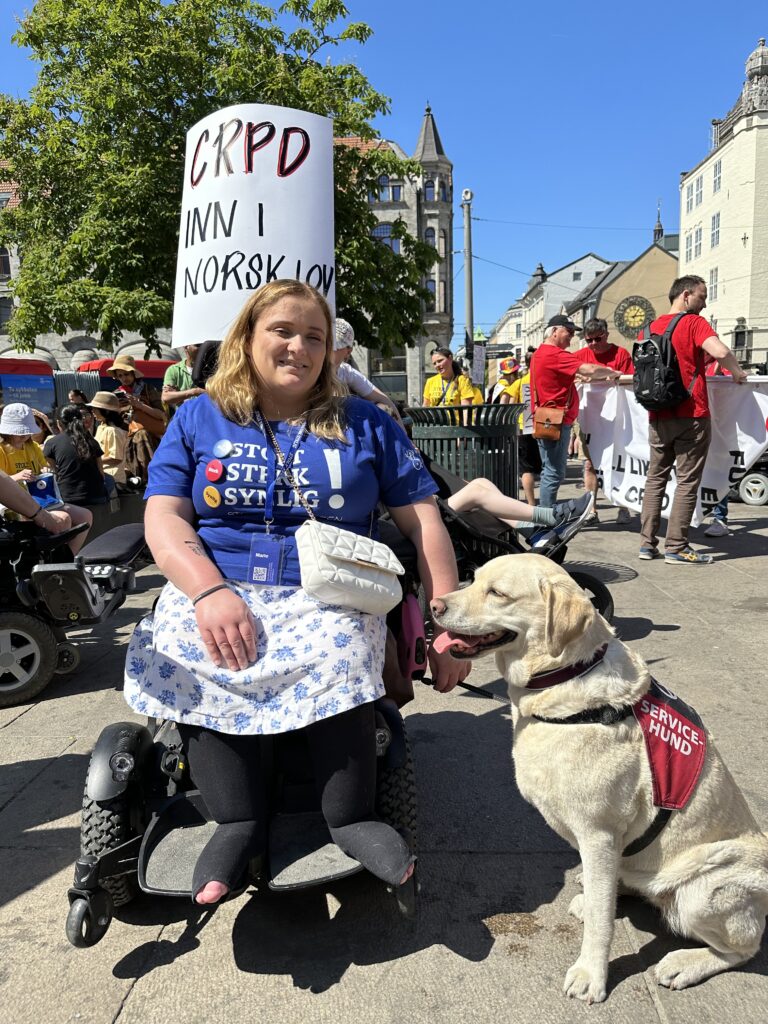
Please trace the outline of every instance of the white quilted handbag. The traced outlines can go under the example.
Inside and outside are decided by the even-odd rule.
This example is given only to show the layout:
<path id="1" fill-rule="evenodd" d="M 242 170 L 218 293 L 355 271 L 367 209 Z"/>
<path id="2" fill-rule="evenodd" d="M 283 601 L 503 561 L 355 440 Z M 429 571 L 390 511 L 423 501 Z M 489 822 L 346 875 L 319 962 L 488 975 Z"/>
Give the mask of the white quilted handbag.
<path id="1" fill-rule="evenodd" d="M 314 519 L 308 519 L 296 532 L 302 587 L 307 593 L 324 603 L 346 607 L 371 614 L 387 614 L 402 598 L 402 591 L 398 576 L 404 574 L 404 568 L 388 546 L 380 542 Z"/>

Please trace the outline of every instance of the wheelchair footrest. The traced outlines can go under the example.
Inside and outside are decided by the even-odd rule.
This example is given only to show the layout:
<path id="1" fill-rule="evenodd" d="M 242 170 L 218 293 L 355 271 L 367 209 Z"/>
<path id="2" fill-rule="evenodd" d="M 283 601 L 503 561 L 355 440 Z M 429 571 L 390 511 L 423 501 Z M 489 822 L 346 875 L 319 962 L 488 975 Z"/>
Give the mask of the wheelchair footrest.
<path id="1" fill-rule="evenodd" d="M 107 601 L 101 588 L 88 577 L 83 566 L 76 563 L 61 563 L 34 566 L 31 573 L 31 582 L 36 593 L 48 609 L 55 623 L 64 625 L 87 624 L 100 621 L 105 612 Z"/>
<path id="2" fill-rule="evenodd" d="M 153 818 L 144 836 L 139 857 L 138 881 L 143 891 L 162 895 L 191 896 L 192 882 L 194 867 L 203 849 L 217 828 L 216 822 L 211 821 L 199 792 L 195 790 L 172 797 L 160 813 Z"/>
<path id="3" fill-rule="evenodd" d="M 332 840 L 321 812 L 304 812 L 292 814 L 278 814 L 270 821 L 269 838 L 269 865 L 270 873 L 269 888 L 273 890 L 298 889 L 327 883 L 362 871 L 362 865 L 356 860 L 346 855 Z"/>

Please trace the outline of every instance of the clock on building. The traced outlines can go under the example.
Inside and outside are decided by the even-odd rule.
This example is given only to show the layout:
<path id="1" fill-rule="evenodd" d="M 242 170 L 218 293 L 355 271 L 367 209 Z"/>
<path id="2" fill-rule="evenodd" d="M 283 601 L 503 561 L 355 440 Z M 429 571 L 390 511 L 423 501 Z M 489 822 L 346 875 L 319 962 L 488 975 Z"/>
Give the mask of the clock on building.
<path id="1" fill-rule="evenodd" d="M 646 298 L 636 295 L 625 297 L 617 306 L 614 316 L 614 323 L 622 335 L 629 339 L 636 340 L 639 332 L 649 323 L 657 317 L 653 306 Z"/>

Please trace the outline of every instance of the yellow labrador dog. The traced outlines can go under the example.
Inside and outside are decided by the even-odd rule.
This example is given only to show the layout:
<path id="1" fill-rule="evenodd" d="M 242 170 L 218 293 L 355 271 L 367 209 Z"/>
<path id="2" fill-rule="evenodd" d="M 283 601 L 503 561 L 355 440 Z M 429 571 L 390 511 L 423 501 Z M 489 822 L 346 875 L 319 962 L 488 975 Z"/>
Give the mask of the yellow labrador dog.
<path id="1" fill-rule="evenodd" d="M 652 778 L 643 735 L 631 709 L 638 702 L 647 706 L 651 678 L 645 662 L 615 637 L 613 631 L 565 571 L 541 555 L 529 554 L 496 558 L 478 570 L 473 585 L 432 602 L 434 621 L 449 631 L 443 643 L 456 657 L 470 657 L 494 649 L 499 670 L 509 685 L 514 731 L 513 755 L 518 788 L 556 832 L 579 850 L 583 868 L 583 893 L 575 897 L 569 911 L 584 922 L 581 954 L 565 975 L 564 993 L 589 1002 L 604 1001 L 618 885 L 644 897 L 659 909 L 672 932 L 703 942 L 703 948 L 673 950 L 654 968 L 658 984 L 681 989 L 749 960 L 758 951 L 768 911 L 768 838 L 757 825 L 743 797 L 708 737 L 701 730 L 703 768 L 685 809 L 663 812 L 668 819 L 661 831 Z M 687 737 L 695 742 L 696 730 L 688 727 Z"/>

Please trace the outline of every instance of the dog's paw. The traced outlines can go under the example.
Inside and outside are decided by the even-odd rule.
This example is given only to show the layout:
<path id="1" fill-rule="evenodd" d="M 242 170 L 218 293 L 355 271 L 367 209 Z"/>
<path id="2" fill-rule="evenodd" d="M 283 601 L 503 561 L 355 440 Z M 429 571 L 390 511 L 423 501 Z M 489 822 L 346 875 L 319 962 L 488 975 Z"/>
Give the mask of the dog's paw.
<path id="1" fill-rule="evenodd" d="M 724 966 L 719 964 L 713 969 L 715 959 L 708 949 L 682 949 L 670 952 L 657 964 L 654 970 L 655 978 L 658 984 L 671 989 L 682 989 L 695 984 L 719 970 L 723 970 Z"/>
<path id="2" fill-rule="evenodd" d="M 585 965 L 581 960 L 577 960 L 566 973 L 563 991 L 570 998 L 578 998 L 590 1004 L 604 1001 L 606 997 L 606 970 L 599 971 L 592 967 Z"/>
<path id="3" fill-rule="evenodd" d="M 584 893 L 578 893 L 572 900 L 568 909 L 568 913 L 583 922 L 584 918 Z"/>

